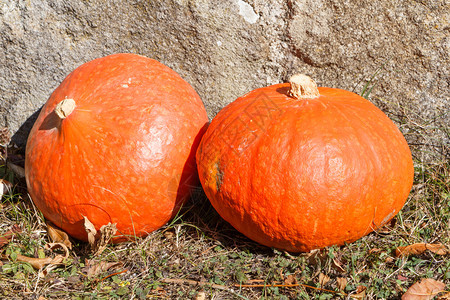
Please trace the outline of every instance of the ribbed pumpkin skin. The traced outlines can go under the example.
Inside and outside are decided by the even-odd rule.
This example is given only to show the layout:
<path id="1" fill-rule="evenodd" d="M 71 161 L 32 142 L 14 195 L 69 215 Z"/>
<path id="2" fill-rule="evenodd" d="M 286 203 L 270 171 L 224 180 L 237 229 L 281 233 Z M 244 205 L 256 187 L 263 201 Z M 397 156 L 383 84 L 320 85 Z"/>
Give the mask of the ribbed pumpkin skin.
<path id="1" fill-rule="evenodd" d="M 200 180 L 208 198 L 220 215 L 241 233 L 261 244 L 294 252 L 301 252 L 356 240 L 384 224 L 397 214 L 404 204 L 412 187 L 414 170 L 410 150 L 403 136 L 394 123 L 380 110 L 368 101 L 351 92 L 329 88 L 319 88 L 320 98 L 300 100 L 287 96 L 289 84 L 279 84 L 255 90 L 229 104 L 214 118 L 203 137 L 197 152 L 197 162 Z"/>
<path id="2" fill-rule="evenodd" d="M 142 236 L 161 227 L 176 213 L 189 194 L 189 188 L 198 182 L 195 161 L 195 152 L 208 120 L 202 101 L 192 87 L 174 71 L 157 61 L 135 54 L 115 54 L 91 61 L 74 70 L 53 93 L 44 106 L 30 133 L 27 143 L 25 169 L 29 195 L 45 217 L 77 239 L 88 240 L 83 224 L 85 215 L 98 228 L 110 222 L 116 224 L 120 235 Z M 73 98 L 77 107 L 66 119 L 60 120 L 54 112 L 55 106 L 64 98 Z M 121 241 L 123 236 L 114 240 Z"/>

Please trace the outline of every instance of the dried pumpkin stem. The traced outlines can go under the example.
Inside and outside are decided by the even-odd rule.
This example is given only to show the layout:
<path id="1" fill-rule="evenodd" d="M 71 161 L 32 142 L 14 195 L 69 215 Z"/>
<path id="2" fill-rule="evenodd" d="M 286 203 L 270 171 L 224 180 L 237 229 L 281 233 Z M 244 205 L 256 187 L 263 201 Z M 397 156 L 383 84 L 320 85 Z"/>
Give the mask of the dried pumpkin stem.
<path id="1" fill-rule="evenodd" d="M 76 105 L 75 101 L 72 99 L 65 99 L 60 102 L 59 102 L 55 108 L 55 112 L 59 118 L 64 119 L 70 115 L 73 111 L 75 109 Z"/>
<path id="2" fill-rule="evenodd" d="M 291 85 L 289 92 L 290 96 L 299 100 L 306 99 L 310 99 L 315 98 L 320 96 L 316 83 L 308 76 L 301 74 L 296 74 L 290 77 L 289 81 Z"/>

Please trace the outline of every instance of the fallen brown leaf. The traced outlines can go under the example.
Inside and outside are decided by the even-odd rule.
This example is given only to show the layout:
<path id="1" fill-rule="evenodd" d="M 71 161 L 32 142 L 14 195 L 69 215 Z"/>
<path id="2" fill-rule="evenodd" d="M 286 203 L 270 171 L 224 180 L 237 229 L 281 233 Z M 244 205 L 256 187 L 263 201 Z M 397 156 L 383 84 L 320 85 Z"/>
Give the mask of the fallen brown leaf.
<path id="1" fill-rule="evenodd" d="M 10 231 L 8 231 L 0 235 L 0 248 L 9 243 L 9 242 L 12 238 L 14 235 L 14 233 Z"/>
<path id="2" fill-rule="evenodd" d="M 426 244 L 424 243 L 417 243 L 419 244 L 414 244 L 406 246 L 401 247 L 397 247 L 395 251 L 396 253 L 396 257 L 402 257 L 410 255 L 416 255 L 424 253 L 426 250 Z"/>
<path id="3" fill-rule="evenodd" d="M 403 281 L 407 281 L 410 279 L 408 278 L 403 276 L 399 274 L 398 273 L 397 278 L 398 280 Z"/>
<path id="4" fill-rule="evenodd" d="M 330 280 L 330 277 L 324 274 L 325 273 L 320 273 L 319 276 L 319 285 L 322 287 L 326 285 Z"/>
<path id="5" fill-rule="evenodd" d="M 445 255 L 450 254 L 450 249 L 444 245 L 442 244 L 426 244 L 426 249 L 438 255 Z"/>
<path id="6" fill-rule="evenodd" d="M 328 256 L 328 253 L 326 249 L 314 249 L 316 250 L 311 250 L 310 252 L 305 254 L 307 262 L 309 265 L 316 266 L 320 263 L 322 266 Z"/>
<path id="7" fill-rule="evenodd" d="M 195 300 L 205 300 L 206 298 L 206 293 L 203 291 L 199 291 L 195 297 Z"/>
<path id="8" fill-rule="evenodd" d="M 297 282 L 296 276 L 293 274 L 288 275 L 284 280 L 284 284 L 286 285 L 290 285 L 298 283 Z"/>
<path id="9" fill-rule="evenodd" d="M 445 284 L 439 281 L 429 278 L 420 280 L 422 281 L 417 282 L 411 286 L 401 298 L 403 300 L 420 300 L 431 299 L 438 294 L 444 291 L 445 287 Z"/>
<path id="10" fill-rule="evenodd" d="M 341 266 L 340 262 L 336 259 L 333 259 L 332 261 L 332 265 L 334 269 L 341 273 L 345 273 L 345 269 Z"/>
<path id="11" fill-rule="evenodd" d="M 86 231 L 88 235 L 88 240 L 89 244 L 91 247 L 92 249 L 95 245 L 97 231 L 95 228 L 95 227 L 85 215 L 84 218 L 84 226 Z"/>
<path id="12" fill-rule="evenodd" d="M 174 232 L 169 231 L 165 231 L 164 233 L 164 237 L 168 239 L 172 239 L 174 236 L 175 235 Z"/>
<path id="13" fill-rule="evenodd" d="M 87 275 L 90 279 L 113 268 L 119 268 L 123 266 L 123 262 L 110 262 L 90 260 L 86 262 L 86 267 L 82 269 Z"/>
<path id="14" fill-rule="evenodd" d="M 428 250 L 436 254 L 441 255 L 445 255 L 449 253 L 450 253 L 446 246 L 442 244 L 435 244 L 419 243 L 401 247 L 397 247 L 395 251 L 396 253 L 396 257 L 404 257 L 410 255 L 418 255 L 422 254 L 426 251 Z"/>
<path id="15" fill-rule="evenodd" d="M 342 277 L 338 277 L 336 280 L 337 280 L 337 286 L 340 291 L 344 291 L 346 286 L 347 286 L 347 282 L 348 282 L 346 278 Z"/>
<path id="16" fill-rule="evenodd" d="M 38 270 L 43 268 L 46 265 L 50 264 L 52 260 L 52 258 L 51 257 L 43 258 L 37 258 L 29 257 L 18 254 L 17 257 L 17 261 L 21 262 L 25 262 L 30 264 L 33 268 Z"/>
<path id="17" fill-rule="evenodd" d="M 85 215 L 84 218 L 84 223 L 85 229 L 88 235 L 88 241 L 91 248 L 95 256 L 99 255 L 105 250 L 109 242 L 114 235 L 117 231 L 116 224 L 109 223 L 106 225 L 101 226 L 99 231 L 96 230 L 95 227 L 89 220 Z"/>
<path id="18" fill-rule="evenodd" d="M 63 265 L 66 258 L 66 257 L 63 256 L 58 254 L 53 258 L 52 259 L 50 263 L 44 269 L 39 272 L 39 276 L 42 277 L 46 277 L 49 273 L 51 270 L 56 268 L 60 265 Z"/>
<path id="19" fill-rule="evenodd" d="M 0 234 L 0 248 L 5 245 L 9 243 L 9 241 L 13 238 L 16 233 L 20 233 L 21 231 L 21 229 L 19 225 L 15 224 L 10 228 L 12 229 L 2 234 Z"/>
<path id="20" fill-rule="evenodd" d="M 66 245 L 62 243 L 49 243 L 45 245 L 45 249 L 47 250 L 51 250 L 53 251 L 54 249 L 61 248 L 65 251 L 64 256 L 58 255 L 56 256 L 60 256 L 64 259 L 68 258 L 69 256 L 69 251 Z"/>
<path id="21" fill-rule="evenodd" d="M 57 255 L 52 259 L 51 264 L 54 265 L 63 264 L 65 257 L 64 257 L 61 255 Z"/>
<path id="22" fill-rule="evenodd" d="M 53 265 L 55 266 L 63 263 L 63 262 L 69 255 L 69 251 L 66 245 L 65 245 L 61 243 L 50 243 L 46 245 L 45 244 L 45 249 L 54 251 L 53 250 L 56 248 L 62 248 L 65 252 L 64 256 L 59 254 L 58 254 L 54 257 L 38 258 L 30 257 L 18 254 L 17 257 L 17 261 L 29 263 L 32 267 L 38 270 L 43 268 L 47 265 Z"/>
<path id="23" fill-rule="evenodd" d="M 392 257 L 388 256 L 385 258 L 385 263 L 389 264 L 394 262 L 394 259 Z"/>
<path id="24" fill-rule="evenodd" d="M 368 253 L 371 254 L 375 253 L 379 253 L 382 252 L 382 249 L 378 248 L 373 248 L 371 249 L 370 249 Z"/>
<path id="25" fill-rule="evenodd" d="M 96 242 L 94 250 L 94 255 L 98 255 L 102 253 L 105 250 L 111 239 L 116 233 L 117 231 L 116 224 L 114 224 L 108 223 L 107 225 L 103 225 L 100 229 L 100 234 L 99 238 Z"/>
<path id="26" fill-rule="evenodd" d="M 67 279 L 68 283 L 73 284 L 78 284 L 82 282 L 81 278 L 80 277 L 82 276 L 78 275 L 72 275 L 74 276 L 69 276 Z"/>
<path id="27" fill-rule="evenodd" d="M 258 279 L 250 279 L 252 280 L 248 280 L 244 283 L 248 285 L 255 284 L 264 283 L 265 281 L 266 280 Z"/>
<path id="28" fill-rule="evenodd" d="M 53 224 L 49 223 L 47 225 L 47 233 L 50 239 L 53 243 L 61 243 L 65 245 L 68 249 L 72 249 L 72 245 L 67 234 L 67 233 L 56 227 Z"/>
<path id="29" fill-rule="evenodd" d="M 350 295 L 351 298 L 358 299 L 364 299 L 366 294 L 367 287 L 361 285 L 356 287 L 358 288 L 355 291 L 355 293 Z"/>

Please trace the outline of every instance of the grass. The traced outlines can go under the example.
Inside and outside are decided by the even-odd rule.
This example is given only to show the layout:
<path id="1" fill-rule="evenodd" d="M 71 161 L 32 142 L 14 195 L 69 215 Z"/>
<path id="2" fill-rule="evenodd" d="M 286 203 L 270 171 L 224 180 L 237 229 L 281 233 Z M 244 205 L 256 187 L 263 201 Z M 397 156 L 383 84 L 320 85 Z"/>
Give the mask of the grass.
<path id="1" fill-rule="evenodd" d="M 397 122 L 411 145 L 415 162 L 415 182 L 408 201 L 391 226 L 370 234 L 353 243 L 339 247 L 335 246 L 310 254 L 294 254 L 261 246 L 246 238 L 219 217 L 199 188 L 195 189 L 191 200 L 186 204 L 173 221 L 145 238 L 123 244 L 111 245 L 99 256 L 93 257 L 86 244 L 74 241 L 69 257 L 46 273 L 35 269 L 28 263 L 16 261 L 18 254 L 34 257 L 54 255 L 52 251 L 44 249 L 49 240 L 47 235 L 45 221 L 28 197 L 24 180 L 14 176 L 3 160 L 0 164 L 0 176 L 14 183 L 14 190 L 2 198 L 0 213 L 0 235 L 16 224 L 23 230 L 0 249 L 0 298 L 15 299 L 115 299 L 350 299 L 362 299 L 361 291 L 365 289 L 365 299 L 398 299 L 414 283 L 423 278 L 432 278 L 446 283 L 448 291 L 450 286 L 450 258 L 429 252 L 404 258 L 395 257 L 396 247 L 422 242 L 450 244 L 450 174 L 447 115 L 442 113 L 431 120 L 421 120 L 419 116 L 379 99 L 375 99 L 383 105 L 389 116 Z M 117 263 L 88 277 L 89 267 Z M 13 153 L 10 158 L 20 163 L 21 155 Z M 339 282 L 347 281 L 339 290 Z"/>

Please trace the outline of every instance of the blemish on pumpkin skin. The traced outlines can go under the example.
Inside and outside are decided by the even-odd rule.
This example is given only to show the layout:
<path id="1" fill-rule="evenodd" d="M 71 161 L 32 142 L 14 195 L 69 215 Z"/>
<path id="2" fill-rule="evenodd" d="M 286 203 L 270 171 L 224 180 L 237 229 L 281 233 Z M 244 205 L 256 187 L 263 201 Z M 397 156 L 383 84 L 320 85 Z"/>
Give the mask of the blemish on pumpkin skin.
<path id="1" fill-rule="evenodd" d="M 220 167 L 220 161 L 217 161 L 214 165 L 215 170 L 214 175 L 215 182 L 217 191 L 219 192 L 222 184 L 223 182 L 223 176 L 224 176 L 223 172 Z"/>
<path id="2" fill-rule="evenodd" d="M 313 236 L 316 234 L 318 226 L 318 221 L 320 220 L 316 219 L 315 219 L 313 227 L 313 230 L 311 234 Z"/>

